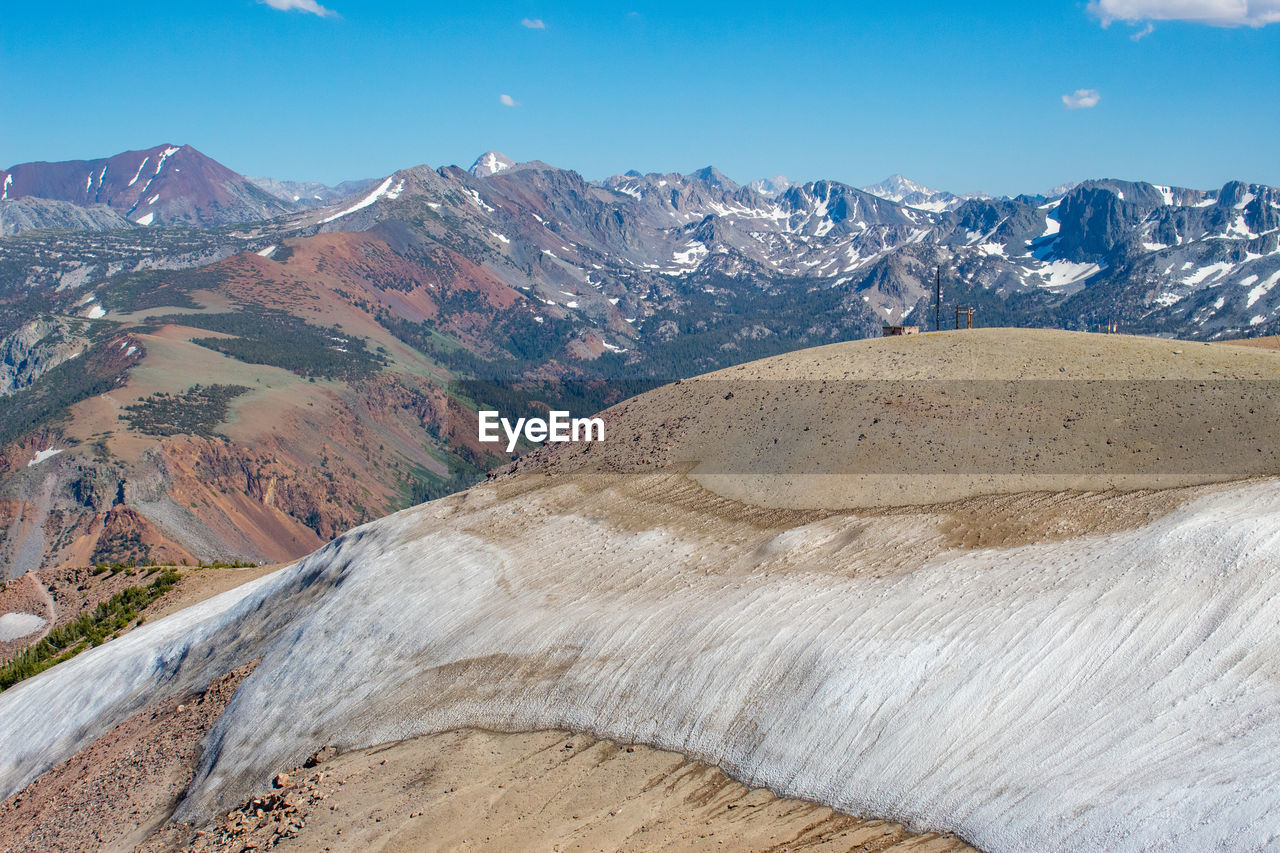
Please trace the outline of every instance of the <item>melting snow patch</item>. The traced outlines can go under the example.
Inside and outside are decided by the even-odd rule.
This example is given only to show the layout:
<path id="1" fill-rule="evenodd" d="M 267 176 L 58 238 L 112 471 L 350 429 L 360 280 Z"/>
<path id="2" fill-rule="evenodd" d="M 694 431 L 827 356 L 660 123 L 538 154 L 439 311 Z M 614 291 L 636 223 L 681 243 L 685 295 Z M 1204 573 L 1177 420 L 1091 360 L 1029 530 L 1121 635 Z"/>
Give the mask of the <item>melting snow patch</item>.
<path id="1" fill-rule="evenodd" d="M 7 642 L 31 635 L 42 629 L 46 625 L 46 620 L 38 615 L 27 613 L 10 612 L 0 616 L 0 642 Z"/>
<path id="2" fill-rule="evenodd" d="M 177 147 L 172 147 L 167 147 L 160 157 L 153 175 L 158 175 L 164 165 L 166 160 L 173 154 L 181 150 Z"/>
<path id="3" fill-rule="evenodd" d="M 637 532 L 601 524 L 585 546 L 582 518 L 541 513 L 527 541 L 487 540 L 432 521 L 420 510 L 367 526 L 290 568 L 145 626 L 0 695 L 0 792 L 6 795 L 136 709 L 137 697 L 174 695 L 254 656 L 263 660 L 222 716 L 188 801 L 211 811 L 311 747 L 318 730 L 351 744 L 461 726 L 570 727 L 692 752 L 757 784 L 839 808 L 955 830 L 985 850 L 1262 850 L 1272 844 L 1279 775 L 1274 760 L 1280 714 L 1268 648 L 1279 613 L 1280 498 L 1271 484 L 1210 496 L 1136 531 L 1038 545 L 944 554 L 887 583 L 860 572 L 817 574 L 834 558 L 817 550 L 848 527 L 811 525 L 786 532 L 767 545 L 815 572 L 745 572 L 731 583 L 706 568 L 711 541 L 684 539 L 664 528 Z M 437 699 L 457 664 L 487 681 L 483 698 Z M 478 666 L 488 660 L 545 660 L 568 648 L 551 677 Z M 334 683 L 350 688 L 333 702 Z"/>
<path id="4" fill-rule="evenodd" d="M 1260 298 L 1268 293 L 1276 284 L 1280 279 L 1280 270 L 1270 276 L 1251 290 L 1247 297 L 1247 307 L 1252 307 Z M 1257 278 L 1252 276 L 1249 278 Z"/>
<path id="5" fill-rule="evenodd" d="M 1243 214 L 1239 214 L 1231 224 L 1228 229 L 1225 236 L 1232 237 L 1237 237 L 1247 239 L 1255 239 L 1259 236 L 1250 229 L 1246 223 Z"/>
<path id="6" fill-rule="evenodd" d="M 105 316 L 107 312 L 105 310 L 100 304 L 93 304 L 90 308 L 86 316 L 90 319 L 99 319 Z"/>
<path id="7" fill-rule="evenodd" d="M 465 188 L 464 190 L 472 201 L 476 205 L 489 212 L 494 212 L 496 208 L 494 208 L 483 201 L 477 191 L 471 188 Z"/>
<path id="8" fill-rule="evenodd" d="M 708 254 L 708 250 L 705 244 L 699 241 L 693 241 L 688 244 L 686 249 L 673 252 L 673 259 L 676 263 L 684 265 L 698 265 L 703 257 Z"/>
<path id="9" fill-rule="evenodd" d="M 1204 266 L 1197 270 L 1190 276 L 1182 281 L 1183 283 L 1192 286 L 1197 285 L 1207 280 L 1215 279 L 1221 276 L 1234 267 L 1234 264 L 1225 261 Z"/>
<path id="10" fill-rule="evenodd" d="M 1049 263 L 1042 269 L 1037 272 L 1045 279 L 1044 287 L 1050 289 L 1064 287 L 1081 281 L 1098 272 L 1101 268 L 1098 264 L 1088 263 L 1078 263 L 1062 260 Z"/>
<path id="11" fill-rule="evenodd" d="M 396 199 L 399 197 L 403 190 L 405 183 L 404 179 L 401 179 L 396 185 L 396 186 L 385 194 L 388 199 Z"/>
<path id="12" fill-rule="evenodd" d="M 130 181 L 127 186 L 133 186 L 139 178 L 143 169 L 149 160 L 149 155 L 140 164 L 134 177 Z"/>
<path id="13" fill-rule="evenodd" d="M 1251 326 L 1256 326 L 1266 321 L 1267 317 L 1261 314 L 1255 316 L 1251 318 L 1249 322 Z"/>
<path id="14" fill-rule="evenodd" d="M 277 248 L 277 245 L 273 244 L 258 251 L 256 254 L 265 258 L 269 258 L 273 255 Z"/>
<path id="15" fill-rule="evenodd" d="M 940 200 L 936 201 L 924 202 L 908 205 L 908 207 L 923 211 L 935 213 L 941 213 L 946 211 L 949 206 L 948 202 Z"/>
<path id="16" fill-rule="evenodd" d="M 144 215 L 136 219 L 135 222 L 140 225 L 149 226 L 154 220 L 154 212 L 149 212 Z"/>
<path id="17" fill-rule="evenodd" d="M 391 184 L 392 177 L 388 177 L 368 196 L 359 202 L 345 210 L 322 220 L 320 224 L 325 224 L 365 208 L 373 204 L 386 193 Z"/>
<path id="18" fill-rule="evenodd" d="M 63 449 L 50 447 L 44 450 L 40 450 L 36 452 L 31 460 L 27 462 L 27 467 L 29 468 L 63 452 Z"/>

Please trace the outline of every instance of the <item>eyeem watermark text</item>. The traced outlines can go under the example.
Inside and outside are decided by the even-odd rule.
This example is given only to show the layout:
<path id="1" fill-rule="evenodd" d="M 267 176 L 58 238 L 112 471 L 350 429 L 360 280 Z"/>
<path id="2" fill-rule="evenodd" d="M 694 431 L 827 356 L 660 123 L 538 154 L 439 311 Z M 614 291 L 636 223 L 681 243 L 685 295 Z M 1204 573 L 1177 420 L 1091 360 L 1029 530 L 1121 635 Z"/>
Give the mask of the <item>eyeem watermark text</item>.
<path id="1" fill-rule="evenodd" d="M 499 426 L 507 439 L 506 451 L 510 453 L 514 451 L 521 435 L 530 442 L 537 443 L 545 441 L 556 442 L 602 441 L 604 437 L 604 421 L 600 418 L 573 418 L 568 411 L 552 410 L 547 418 L 519 418 L 514 423 L 492 410 L 480 410 L 478 414 L 478 437 L 480 442 L 498 442 L 503 439 L 499 432 Z"/>

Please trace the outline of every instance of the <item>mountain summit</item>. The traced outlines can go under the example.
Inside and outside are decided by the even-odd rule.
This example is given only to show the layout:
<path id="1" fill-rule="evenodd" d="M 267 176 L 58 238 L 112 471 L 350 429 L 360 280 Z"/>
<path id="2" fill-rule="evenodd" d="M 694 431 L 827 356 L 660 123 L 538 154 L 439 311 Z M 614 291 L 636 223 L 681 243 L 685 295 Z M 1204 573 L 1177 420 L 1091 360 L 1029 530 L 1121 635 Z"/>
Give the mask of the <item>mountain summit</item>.
<path id="1" fill-rule="evenodd" d="M 866 193 L 913 208 L 937 213 L 957 209 L 966 199 L 977 198 L 989 198 L 986 194 L 976 193 L 957 195 L 953 193 L 934 189 L 895 173 L 879 183 L 860 188 Z"/>
<path id="2" fill-rule="evenodd" d="M 183 224 L 205 226 L 263 220 L 291 211 L 293 207 L 250 182 L 247 178 L 208 157 L 189 145 L 163 145 L 92 160 L 23 163 L 0 171 L 1 199 L 39 198 L 85 206 L 101 204 L 137 225 Z"/>
<path id="3" fill-rule="evenodd" d="M 940 191 L 918 183 L 900 174 L 895 173 L 879 183 L 860 188 L 865 192 L 893 201 L 901 203 L 906 197 L 917 194 L 919 195 L 936 196 Z"/>
<path id="4" fill-rule="evenodd" d="M 777 196 L 784 192 L 792 186 L 792 182 L 783 175 L 776 175 L 769 178 L 762 178 L 751 182 L 748 186 L 760 194 L 770 198 Z"/>
<path id="5" fill-rule="evenodd" d="M 481 155 L 470 167 L 469 172 L 476 177 L 487 177 L 509 168 L 515 165 L 515 161 L 500 152 L 491 150 Z"/>
<path id="6" fill-rule="evenodd" d="M 732 192 L 738 190 L 740 186 L 713 166 L 708 165 L 688 175 L 687 177 L 715 187 L 721 188 Z"/>

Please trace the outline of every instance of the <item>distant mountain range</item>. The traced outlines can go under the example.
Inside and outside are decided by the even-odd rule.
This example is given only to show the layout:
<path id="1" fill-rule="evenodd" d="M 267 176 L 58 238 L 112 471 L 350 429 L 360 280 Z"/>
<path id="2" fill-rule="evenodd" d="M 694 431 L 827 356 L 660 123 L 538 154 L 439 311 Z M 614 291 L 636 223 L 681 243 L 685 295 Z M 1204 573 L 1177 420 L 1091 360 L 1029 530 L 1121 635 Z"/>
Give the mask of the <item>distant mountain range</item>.
<path id="1" fill-rule="evenodd" d="M 325 231 L 393 231 L 458 251 L 493 278 L 519 291 L 528 310 L 557 316 L 620 348 L 645 332 L 647 322 L 687 300 L 702 301 L 733 281 L 802 293 L 818 284 L 846 297 L 839 324 L 846 327 L 858 316 L 858 331 L 927 314 L 937 267 L 946 270 L 948 300 L 978 303 L 983 321 L 1086 327 L 1112 322 L 1137 331 L 1213 336 L 1248 334 L 1268 329 L 1280 313 L 1280 290 L 1275 291 L 1278 195 L 1272 187 L 1234 182 L 1210 191 L 1110 180 L 1089 181 L 1064 187 L 1062 195 L 997 198 L 941 192 L 896 175 L 861 190 L 831 180 L 794 184 L 781 176 L 742 186 L 710 166 L 687 175 L 628 172 L 595 183 L 541 162 L 517 163 L 497 151 L 485 152 L 469 169 L 414 167 L 387 177 L 327 186 L 242 177 L 188 146 L 163 145 L 99 160 L 25 164 L 1 172 L 0 226 L 11 232 L 37 228 L 116 230 L 134 226 L 255 224 L 239 236 L 157 235 L 130 257 L 113 257 L 109 239 L 99 240 L 91 257 L 81 257 L 62 240 L 55 260 L 31 241 L 20 245 L 31 256 L 24 279 L 27 284 L 81 282 L 128 269 L 206 263 L 265 240 Z M 741 287 L 729 286 L 711 302 L 733 301 Z M 0 257 L 15 255 L 14 247 L 0 247 Z"/>
<path id="2" fill-rule="evenodd" d="M 306 209 L 320 207 L 368 190 L 378 183 L 378 179 L 350 180 L 331 186 L 316 182 L 283 181 L 265 177 L 251 177 L 247 180 L 284 202 Z"/>
<path id="3" fill-rule="evenodd" d="M 866 192 L 912 208 L 934 212 L 942 212 L 956 209 L 965 201 L 971 199 L 990 199 L 990 195 L 978 193 L 960 195 L 933 189 L 910 180 L 899 174 L 894 174 L 880 183 L 861 188 Z"/>
<path id="4" fill-rule="evenodd" d="M 1051 196 L 961 197 L 895 177 L 864 190 L 830 180 L 793 183 L 780 176 L 742 186 L 711 166 L 686 175 L 634 172 L 590 182 L 576 172 L 487 152 L 469 168 L 419 166 L 337 188 L 245 178 L 186 147 L 166 145 L 101 160 L 18 166 L 0 173 L 0 240 L 0 569 L 145 557 L 283 559 L 305 553 L 337 532 L 417 500 L 467 485 L 503 458 L 475 440 L 475 406 L 554 406 L 586 413 L 652 384 L 802 347 L 876 335 L 884 324 L 950 325 L 952 305 L 974 306 L 976 324 L 1093 329 L 1116 323 L 1122 331 L 1209 340 L 1280 333 L 1280 189 L 1235 181 L 1210 191 L 1113 180 L 1086 181 Z M 942 271 L 942 308 L 934 313 L 934 281 Z"/>

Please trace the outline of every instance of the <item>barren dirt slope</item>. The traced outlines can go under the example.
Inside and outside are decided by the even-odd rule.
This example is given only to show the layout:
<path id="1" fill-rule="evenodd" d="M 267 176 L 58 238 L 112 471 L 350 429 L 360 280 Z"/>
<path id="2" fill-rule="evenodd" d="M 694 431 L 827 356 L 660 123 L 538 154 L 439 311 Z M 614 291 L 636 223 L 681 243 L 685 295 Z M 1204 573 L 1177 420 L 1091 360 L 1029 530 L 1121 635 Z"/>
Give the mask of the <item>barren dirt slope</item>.
<path id="1" fill-rule="evenodd" d="M 638 473 L 684 463 L 695 481 L 725 497 L 761 506 L 819 509 L 927 504 L 982 495 L 1035 491 L 1132 489 L 1204 484 L 1280 472 L 1279 352 L 1150 338 L 1022 329 L 983 329 L 842 343 L 778 356 L 663 387 L 608 412 L 605 445 L 555 444 L 518 463 L 517 471 Z"/>

